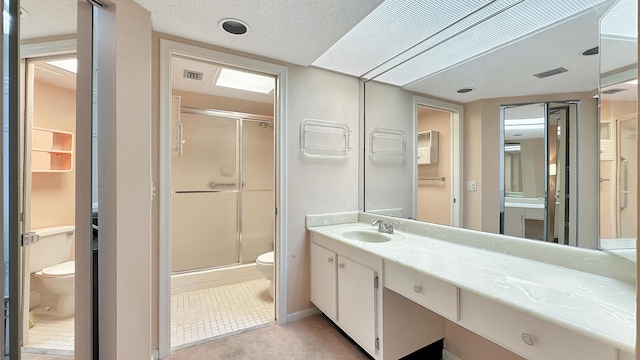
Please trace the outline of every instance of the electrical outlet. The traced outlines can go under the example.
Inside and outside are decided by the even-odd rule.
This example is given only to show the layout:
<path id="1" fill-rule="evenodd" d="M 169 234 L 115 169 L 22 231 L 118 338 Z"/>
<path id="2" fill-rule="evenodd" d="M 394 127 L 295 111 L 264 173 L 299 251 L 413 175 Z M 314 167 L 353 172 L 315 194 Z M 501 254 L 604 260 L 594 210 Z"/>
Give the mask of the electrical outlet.
<path id="1" fill-rule="evenodd" d="M 467 184 L 467 191 L 477 191 L 477 182 L 475 181 L 468 181 Z"/>

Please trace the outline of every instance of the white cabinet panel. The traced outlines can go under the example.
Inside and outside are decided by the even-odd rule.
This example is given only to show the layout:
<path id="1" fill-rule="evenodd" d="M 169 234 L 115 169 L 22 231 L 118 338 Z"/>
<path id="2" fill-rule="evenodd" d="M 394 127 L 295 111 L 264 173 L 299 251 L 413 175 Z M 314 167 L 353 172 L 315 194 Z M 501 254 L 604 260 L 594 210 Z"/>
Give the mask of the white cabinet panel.
<path id="1" fill-rule="evenodd" d="M 326 315 L 333 320 L 337 322 L 337 290 L 336 267 L 337 259 L 336 254 L 314 243 L 311 243 L 311 254 L 310 258 L 311 264 L 311 301 Z"/>
<path id="2" fill-rule="evenodd" d="M 617 350 L 610 346 L 571 331 L 560 327 L 498 303 L 479 296 L 474 296 L 474 330 L 489 339 L 529 359 L 552 360 L 583 360 L 587 359 L 602 360 L 617 360 Z"/>
<path id="3" fill-rule="evenodd" d="M 385 264 L 385 287 L 404 296 L 413 301 L 451 320 L 457 321 L 459 317 L 458 312 L 458 289 L 454 286 L 419 273 L 406 267 L 387 261 Z"/>
<path id="4" fill-rule="evenodd" d="M 370 354 L 375 354 L 377 349 L 375 345 L 377 324 L 376 291 L 374 284 L 376 275 L 376 271 L 342 256 L 338 256 L 338 307 L 339 317 L 338 321 L 342 329 L 348 334 Z"/>

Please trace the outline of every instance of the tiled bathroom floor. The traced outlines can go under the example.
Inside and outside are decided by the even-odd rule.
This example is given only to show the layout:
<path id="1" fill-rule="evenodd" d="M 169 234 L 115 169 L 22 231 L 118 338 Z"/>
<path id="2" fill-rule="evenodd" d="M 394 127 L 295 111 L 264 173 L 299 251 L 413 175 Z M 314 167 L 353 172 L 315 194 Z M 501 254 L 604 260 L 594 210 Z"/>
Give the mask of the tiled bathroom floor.
<path id="1" fill-rule="evenodd" d="M 185 345 L 200 342 L 201 340 L 213 338 L 229 333 L 270 323 L 274 321 L 274 304 L 272 298 L 268 295 L 269 281 L 265 279 L 260 279 L 228 285 L 185 292 L 172 295 L 171 306 L 171 332 L 172 336 L 171 343 L 173 349 L 183 348 Z"/>
<path id="2" fill-rule="evenodd" d="M 65 319 L 37 318 L 34 328 L 29 329 L 29 337 L 27 346 L 23 347 L 23 352 L 57 355 L 73 355 L 74 343 L 74 318 L 70 317 Z"/>

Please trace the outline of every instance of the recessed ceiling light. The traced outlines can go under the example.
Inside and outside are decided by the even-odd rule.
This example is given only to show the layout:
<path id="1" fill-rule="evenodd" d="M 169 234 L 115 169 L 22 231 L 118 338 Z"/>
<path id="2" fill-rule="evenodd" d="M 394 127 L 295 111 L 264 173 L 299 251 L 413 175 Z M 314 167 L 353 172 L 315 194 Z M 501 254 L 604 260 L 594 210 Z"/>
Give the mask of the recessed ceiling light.
<path id="1" fill-rule="evenodd" d="M 219 86 L 267 94 L 273 91 L 275 86 L 275 79 L 272 77 L 266 76 L 240 71 L 223 68 L 216 80 L 214 85 Z"/>
<path id="2" fill-rule="evenodd" d="M 238 19 L 226 18 L 228 19 L 222 19 L 219 23 L 220 28 L 230 34 L 235 35 L 243 35 L 247 34 L 249 30 L 249 26 L 244 22 Z"/>
<path id="3" fill-rule="evenodd" d="M 581 54 L 584 56 L 588 56 L 597 55 L 599 52 L 599 48 L 600 47 L 596 46 L 582 52 Z"/>
<path id="4" fill-rule="evenodd" d="M 456 92 L 462 94 L 471 92 L 475 89 L 470 87 L 468 88 L 462 88 L 457 90 Z"/>
<path id="5" fill-rule="evenodd" d="M 61 60 L 54 60 L 46 62 L 47 64 L 66 71 L 76 74 L 77 72 L 77 59 L 65 59 Z"/>

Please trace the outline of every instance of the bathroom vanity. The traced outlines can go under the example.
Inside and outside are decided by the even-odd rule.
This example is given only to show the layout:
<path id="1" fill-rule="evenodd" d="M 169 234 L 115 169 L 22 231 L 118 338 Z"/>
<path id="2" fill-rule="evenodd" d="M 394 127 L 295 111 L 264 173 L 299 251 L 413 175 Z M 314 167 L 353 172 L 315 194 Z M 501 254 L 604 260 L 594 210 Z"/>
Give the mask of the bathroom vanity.
<path id="1" fill-rule="evenodd" d="M 447 319 L 527 359 L 570 359 L 631 360 L 635 349 L 635 267 L 633 263 L 607 253 L 472 231 L 371 214 L 353 212 L 347 213 L 306 216 L 311 245 L 311 301 L 375 359 L 397 359 L 444 338 L 444 323 Z M 379 219 L 394 226 L 394 234 L 380 233 L 371 223 Z"/>

